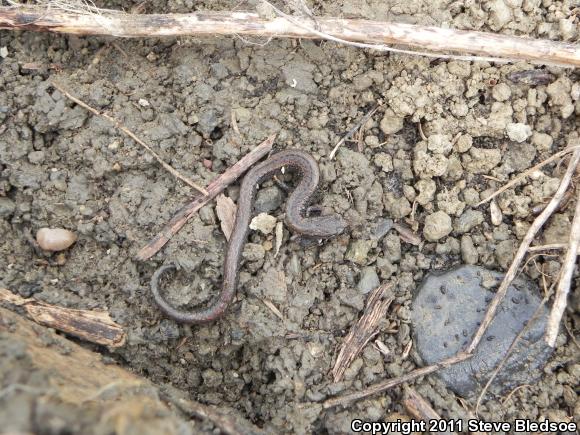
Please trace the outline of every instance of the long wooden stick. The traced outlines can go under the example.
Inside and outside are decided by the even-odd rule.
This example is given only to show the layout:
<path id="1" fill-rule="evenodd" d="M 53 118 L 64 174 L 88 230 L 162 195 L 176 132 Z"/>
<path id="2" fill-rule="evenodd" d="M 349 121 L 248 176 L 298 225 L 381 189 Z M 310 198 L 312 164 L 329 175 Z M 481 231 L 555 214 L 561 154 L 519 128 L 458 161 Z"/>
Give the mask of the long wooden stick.
<path id="1" fill-rule="evenodd" d="M 195 198 L 193 201 L 183 206 L 155 237 L 144 247 L 137 254 L 136 259 L 142 261 L 147 260 L 160 250 L 185 224 L 198 210 L 225 190 L 225 188 L 235 181 L 255 163 L 269 153 L 272 149 L 276 134 L 273 134 L 265 140 L 241 159 L 216 178 L 208 185 L 207 190 L 208 194 L 204 196 Z"/>
<path id="2" fill-rule="evenodd" d="M 0 7 L 0 29 L 43 31 L 84 35 L 105 35 L 121 37 L 149 37 L 195 35 L 249 35 L 266 37 L 327 39 L 344 42 L 372 44 L 398 44 L 435 53 L 469 53 L 475 55 L 502 58 L 508 61 L 523 60 L 536 63 L 575 67 L 580 66 L 580 45 L 576 44 L 498 34 L 398 23 L 327 17 L 316 18 L 316 30 L 309 18 L 280 16 L 272 18 L 262 18 L 257 13 L 243 12 L 198 12 L 186 14 L 128 14 L 111 10 L 83 11 L 68 11 L 60 9 L 26 5 Z"/>
<path id="3" fill-rule="evenodd" d="M 443 368 L 459 363 L 472 357 L 474 355 L 461 352 L 451 357 L 434 364 L 413 370 L 407 374 L 391 379 L 386 380 L 369 386 L 363 390 L 354 392 L 331 398 L 322 403 L 323 408 L 326 409 L 342 405 L 346 405 L 354 401 L 362 399 L 381 392 L 399 385 L 413 380 L 419 377 L 433 373 Z"/>
<path id="4" fill-rule="evenodd" d="M 572 278 L 575 268 L 580 242 L 580 189 L 578 189 L 576 208 L 569 239 L 569 246 L 562 266 L 560 278 L 556 290 L 556 294 L 552 309 L 547 323 L 545 340 L 550 347 L 555 347 L 556 339 L 558 334 L 560 322 L 563 316 L 567 303 L 567 297 L 570 290 Z"/>

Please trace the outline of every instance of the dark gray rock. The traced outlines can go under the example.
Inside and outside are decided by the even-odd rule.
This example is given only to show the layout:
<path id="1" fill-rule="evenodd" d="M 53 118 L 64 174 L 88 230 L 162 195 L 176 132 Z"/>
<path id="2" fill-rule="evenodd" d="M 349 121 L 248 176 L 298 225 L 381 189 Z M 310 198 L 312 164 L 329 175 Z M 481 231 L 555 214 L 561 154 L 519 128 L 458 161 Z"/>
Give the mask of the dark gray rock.
<path id="1" fill-rule="evenodd" d="M 493 296 L 491 289 L 499 286 L 503 275 L 477 266 L 461 266 L 443 273 L 430 275 L 424 280 L 415 297 L 412 306 L 412 320 L 414 339 L 420 356 L 425 364 L 432 364 L 454 355 L 468 344 L 484 316 L 487 307 Z M 472 358 L 437 372 L 450 389 L 465 397 L 470 397 L 479 393 L 497 366 L 503 358 L 515 337 L 529 321 L 540 304 L 539 291 L 533 283 L 523 279 L 516 279 L 508 291 L 487 331 Z M 538 318 L 520 340 L 492 384 L 491 392 L 499 394 L 525 383 L 531 383 L 538 379 L 551 351 L 542 339 L 549 310 L 542 306 Z"/>
<path id="2" fill-rule="evenodd" d="M 0 197 L 0 217 L 6 218 L 7 217 L 11 216 L 14 212 L 16 207 L 14 201 L 7 197 Z"/>
<path id="3" fill-rule="evenodd" d="M 280 207 L 283 201 L 283 195 L 279 188 L 275 186 L 270 186 L 272 187 L 267 187 L 258 191 L 257 196 L 254 207 L 256 213 L 268 213 L 272 212 Z"/>
<path id="4" fill-rule="evenodd" d="M 372 238 L 378 240 L 379 240 L 383 237 L 390 231 L 393 226 L 393 220 L 391 219 L 380 218 L 375 224 L 374 228 L 372 231 Z"/>
<path id="5" fill-rule="evenodd" d="M 380 281 L 376 271 L 375 267 L 364 267 L 361 272 L 359 281 L 357 285 L 357 289 L 363 294 L 366 294 L 380 285 Z"/>

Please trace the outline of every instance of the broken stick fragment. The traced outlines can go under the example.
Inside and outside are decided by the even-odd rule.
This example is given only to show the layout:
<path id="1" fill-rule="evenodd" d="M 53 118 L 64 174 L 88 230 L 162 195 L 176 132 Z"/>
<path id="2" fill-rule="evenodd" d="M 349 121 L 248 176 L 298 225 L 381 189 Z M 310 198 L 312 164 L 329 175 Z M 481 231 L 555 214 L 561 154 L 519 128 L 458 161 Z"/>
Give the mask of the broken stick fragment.
<path id="1" fill-rule="evenodd" d="M 31 319 L 40 324 L 66 333 L 86 341 L 106 346 L 115 347 L 122 347 L 126 340 L 126 334 L 122 327 L 113 321 L 107 312 L 102 311 L 71 309 L 53 305 L 31 298 L 24 298 L 4 288 L 0 288 L 0 302 L 6 302 L 10 304 L 23 307 Z"/>
<path id="2" fill-rule="evenodd" d="M 155 237 L 144 247 L 136 254 L 136 259 L 140 261 L 145 261 L 157 253 L 185 224 L 188 220 L 194 216 L 196 212 L 219 194 L 223 192 L 225 188 L 235 181 L 254 164 L 269 153 L 272 149 L 276 134 L 272 134 L 233 165 L 222 174 L 217 177 L 208 185 L 207 190 L 208 194 L 204 196 L 195 198 L 193 201 L 183 206 Z"/>
<path id="3" fill-rule="evenodd" d="M 374 337 L 379 331 L 380 322 L 385 318 L 388 309 L 391 303 L 395 299 L 392 295 L 393 283 L 388 283 L 377 287 L 370 295 L 367 301 L 363 314 L 358 321 L 352 328 L 344 341 L 332 372 L 335 383 L 341 381 L 346 370 L 363 349 L 370 339 Z"/>
<path id="4" fill-rule="evenodd" d="M 118 37 L 146 37 L 198 35 L 225 35 L 258 36 L 270 38 L 293 38 L 324 39 L 363 48 L 409 53 L 432 57 L 492 61 L 526 61 L 537 64 L 576 67 L 580 65 L 580 49 L 577 44 L 493 33 L 400 23 L 330 17 L 316 17 L 316 29 L 312 26 L 310 17 L 290 16 L 270 4 L 276 16 L 264 18 L 255 13 L 238 11 L 198 11 L 187 14 L 129 14 L 119 11 L 92 8 L 77 10 L 66 7 L 66 2 L 61 3 L 65 6 L 48 8 L 44 5 L 19 4 L 15 6 L 0 6 L 0 29 L 40 31 L 81 35 L 106 35 Z M 392 45 L 405 45 L 409 50 L 395 49 Z M 458 53 L 469 53 L 468 57 Z"/>
<path id="5" fill-rule="evenodd" d="M 405 393 L 405 397 L 403 400 L 403 405 L 409 414 L 416 419 L 425 421 L 430 433 L 441 434 L 451 434 L 456 433 L 451 430 L 447 430 L 447 426 L 444 430 L 438 430 L 437 426 L 432 427 L 429 420 L 435 420 L 440 421 L 441 417 L 421 395 L 417 391 L 408 386 L 404 388 Z M 443 421 L 442 428 L 448 425 L 453 426 L 453 420 Z"/>

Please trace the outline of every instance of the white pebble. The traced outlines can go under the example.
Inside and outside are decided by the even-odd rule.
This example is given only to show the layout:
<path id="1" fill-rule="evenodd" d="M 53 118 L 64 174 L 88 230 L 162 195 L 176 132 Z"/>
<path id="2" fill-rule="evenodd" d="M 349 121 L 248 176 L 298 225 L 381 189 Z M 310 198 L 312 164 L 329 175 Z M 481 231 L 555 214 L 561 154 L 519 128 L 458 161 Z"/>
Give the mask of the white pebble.
<path id="1" fill-rule="evenodd" d="M 503 216 L 501 211 L 495 200 L 491 200 L 490 207 L 491 221 L 493 225 L 497 226 L 501 224 L 503 219 Z"/>
<path id="2" fill-rule="evenodd" d="M 521 143 L 531 136 L 532 130 L 530 126 L 522 123 L 509 123 L 506 128 L 506 132 L 510 140 Z"/>
<path id="3" fill-rule="evenodd" d="M 61 251 L 66 249 L 72 245 L 77 239 L 77 235 L 74 233 L 68 230 L 60 228 L 40 228 L 36 234 L 36 240 L 38 244 L 43 250 L 50 251 Z"/>
<path id="4" fill-rule="evenodd" d="M 260 213 L 251 220 L 250 227 L 253 230 L 258 230 L 264 234 L 270 234 L 273 230 L 276 225 L 276 219 L 272 216 L 265 213 Z"/>

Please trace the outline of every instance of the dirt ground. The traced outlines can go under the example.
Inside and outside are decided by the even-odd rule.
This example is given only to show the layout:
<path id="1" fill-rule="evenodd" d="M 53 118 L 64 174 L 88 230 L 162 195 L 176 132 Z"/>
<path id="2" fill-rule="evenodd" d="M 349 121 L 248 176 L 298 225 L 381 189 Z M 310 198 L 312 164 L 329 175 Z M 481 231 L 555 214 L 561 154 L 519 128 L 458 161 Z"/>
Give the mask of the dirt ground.
<path id="1" fill-rule="evenodd" d="M 128 40 L 0 31 L 0 122 L 0 285 L 25 296 L 72 308 L 105 309 L 128 331 L 128 344 L 116 350 L 93 347 L 105 357 L 157 383 L 175 386 L 202 403 L 233 408 L 255 425 L 276 433 L 350 433 L 351 419 L 382 420 L 404 416 L 401 387 L 342 408 L 323 410 L 319 402 L 342 392 L 354 391 L 421 366 L 415 349 L 404 355 L 411 338 L 410 306 L 414 291 L 428 272 L 466 263 L 504 272 L 532 219 L 532 208 L 545 203 L 557 187 L 563 167 L 551 164 L 497 199 L 502 221 L 491 223 L 489 204 L 476 204 L 515 175 L 565 147 L 579 144 L 580 86 L 578 70 L 538 67 L 523 63 L 501 65 L 438 60 L 368 51 L 327 42 L 206 37 Z M 275 256 L 274 236 L 251 232 L 244 256 L 237 297 L 224 319 L 206 326 L 183 326 L 164 318 L 154 304 L 149 289 L 150 276 L 162 263 L 175 262 L 183 267 L 166 292 L 175 304 L 194 304 L 212 295 L 219 286 L 225 244 L 213 203 L 205 207 L 151 260 L 140 263 L 133 258 L 194 192 L 167 172 L 144 150 L 105 121 L 70 102 L 50 85 L 53 79 L 87 103 L 116 117 L 154 147 L 169 164 L 204 186 L 272 133 L 277 133 L 275 147 L 308 150 L 319 162 L 323 178 L 319 202 L 326 210 L 341 213 L 351 223 L 349 233 L 304 250 L 285 228 L 283 245 Z M 314 14 L 406 22 L 573 41 L 579 38 L 579 4 L 574 1 L 531 0 L 453 1 L 344 0 L 308 2 Z M 480 419 L 493 421 L 521 418 L 580 421 L 578 341 L 580 293 L 573 291 L 556 350 L 546 366 L 541 380 L 502 397 L 489 396 L 480 409 Z M 361 313 L 367 293 L 379 283 L 396 282 L 395 300 L 377 338 L 391 351 L 385 356 L 370 343 L 347 371 L 344 380 L 334 384 L 330 373 L 344 336 Z M 468 418 L 475 402 L 455 396 L 435 375 L 411 383 L 445 418 Z M 66 228 L 77 233 L 80 240 L 60 257 L 37 254 L 26 236 L 45 226 Z M 256 2 L 145 1 L 145 12 L 256 9 Z M 523 271 L 541 287 L 557 277 L 561 259 L 554 251 L 530 260 Z M 570 205 L 552 218 L 537 244 L 566 241 L 574 207 Z M 260 190 L 257 208 L 283 221 L 285 194 L 269 181 Z M 333 146 L 358 121 L 379 102 L 380 106 L 358 139 L 344 144 L 334 160 L 328 159 Z M 377 238 L 375 229 L 382 219 L 392 219 L 416 230 L 422 244 L 409 244 L 394 228 Z M 128 10 L 139 2 L 114 0 L 96 2 L 98 6 Z M 532 70 L 532 80 L 515 80 L 511 73 Z M 234 184 L 225 192 L 235 200 L 239 189 Z M 278 307 L 282 321 L 263 301 Z"/>

